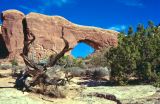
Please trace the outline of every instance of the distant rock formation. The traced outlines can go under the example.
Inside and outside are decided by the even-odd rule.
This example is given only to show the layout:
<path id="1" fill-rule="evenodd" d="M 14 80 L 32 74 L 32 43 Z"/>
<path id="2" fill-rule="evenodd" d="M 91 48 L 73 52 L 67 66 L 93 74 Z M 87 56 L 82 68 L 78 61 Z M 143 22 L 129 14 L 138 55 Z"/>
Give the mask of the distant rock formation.
<path id="1" fill-rule="evenodd" d="M 110 30 L 107 30 L 99 28 L 86 26 L 81 26 L 70 22 L 64 18 L 59 16 L 49 16 L 36 13 L 31 13 L 25 16 L 22 12 L 15 10 L 7 10 L 2 13 L 2 35 L 9 53 L 9 58 L 12 59 L 15 57 L 20 57 L 19 55 L 22 51 L 24 39 L 26 39 L 26 33 L 27 29 L 36 36 L 36 39 L 34 43 L 31 48 L 30 55 L 34 57 L 32 58 L 37 58 L 42 59 L 47 57 L 54 52 L 60 52 L 64 46 L 64 42 L 63 41 L 60 37 L 61 37 L 62 27 L 64 27 L 64 32 L 65 36 L 64 36 L 69 42 L 70 48 L 74 48 L 78 42 L 84 42 L 90 45 L 97 50 L 101 49 L 101 48 L 113 46 L 117 46 L 118 44 L 117 36 L 118 32 Z"/>

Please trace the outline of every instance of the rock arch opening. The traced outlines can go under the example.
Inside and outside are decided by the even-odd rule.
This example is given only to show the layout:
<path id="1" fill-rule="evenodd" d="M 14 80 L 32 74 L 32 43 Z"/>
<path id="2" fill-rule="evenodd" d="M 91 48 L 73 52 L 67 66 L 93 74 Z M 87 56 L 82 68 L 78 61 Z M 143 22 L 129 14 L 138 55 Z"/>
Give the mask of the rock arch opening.
<path id="1" fill-rule="evenodd" d="M 7 48 L 4 40 L 1 34 L 0 35 L 0 59 L 4 59 L 8 57 L 9 56 L 9 52 Z"/>
<path id="2" fill-rule="evenodd" d="M 80 41 L 81 42 L 77 42 L 79 43 L 72 49 L 71 54 L 73 57 L 78 58 L 85 58 L 95 52 L 95 49 L 90 45 L 84 42 Z"/>

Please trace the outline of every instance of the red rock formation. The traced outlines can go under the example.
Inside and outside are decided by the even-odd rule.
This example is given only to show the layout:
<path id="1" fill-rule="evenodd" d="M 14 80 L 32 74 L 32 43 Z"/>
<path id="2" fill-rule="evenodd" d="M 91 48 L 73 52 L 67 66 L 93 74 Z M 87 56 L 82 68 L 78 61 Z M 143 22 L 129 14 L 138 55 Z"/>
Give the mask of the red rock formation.
<path id="1" fill-rule="evenodd" d="M 23 45 L 23 39 L 24 37 L 23 32 L 23 28 L 22 21 L 24 17 L 24 14 L 16 10 L 6 10 L 8 11 L 4 11 L 2 14 L 2 23 L 3 21 L 2 28 L 2 35 L 5 42 L 5 44 L 9 52 L 9 58 L 13 59 L 15 56 L 19 56 L 20 51 L 21 52 Z"/>
<path id="2" fill-rule="evenodd" d="M 94 27 L 84 26 L 77 25 L 70 22 L 62 17 L 58 16 L 48 16 L 40 14 L 35 13 L 31 13 L 25 16 L 24 15 L 24 14 L 18 11 L 12 10 L 8 10 L 10 11 L 4 11 L 2 14 L 3 23 L 2 28 L 2 32 L 7 48 L 10 53 L 10 56 L 15 56 L 21 52 L 22 51 L 23 43 L 24 38 L 27 27 L 31 33 L 32 32 L 36 37 L 36 40 L 32 46 L 31 49 L 30 56 L 34 56 L 36 57 L 43 58 L 47 57 L 54 52 L 59 52 L 64 46 L 63 40 L 60 38 L 62 34 L 61 35 L 62 26 L 64 27 L 64 31 L 65 37 L 69 42 L 71 48 L 74 48 L 75 46 L 78 42 L 84 42 L 90 45 L 97 50 L 106 47 L 113 46 L 117 46 L 118 42 L 117 40 L 117 36 L 118 32 Z M 24 28 L 24 32 L 23 34 L 23 30 Z"/>
<path id="3" fill-rule="evenodd" d="M 4 40 L 2 36 L 1 27 L 0 25 L 0 59 L 3 59 L 7 58 L 9 54 L 9 53 Z M 0 61 L 1 63 L 1 60 Z"/>
<path id="4" fill-rule="evenodd" d="M 34 50 L 36 54 L 39 54 L 45 56 L 44 53 L 44 51 L 46 55 L 49 54 L 48 52 L 52 50 L 59 52 L 64 46 L 64 44 L 60 37 L 61 37 L 61 30 L 62 26 L 66 28 L 64 30 L 65 38 L 69 41 L 71 49 L 72 48 L 74 48 L 78 42 L 84 42 L 90 45 L 97 50 L 98 49 L 111 46 L 117 46 L 117 36 L 118 32 L 107 30 L 102 29 L 93 27 L 83 26 L 77 25 L 70 22 L 62 17 L 58 16 L 48 16 L 40 14 L 35 13 L 31 13 L 26 16 L 26 20 L 27 26 L 32 33 L 37 37 L 36 41 L 34 45 Z"/>

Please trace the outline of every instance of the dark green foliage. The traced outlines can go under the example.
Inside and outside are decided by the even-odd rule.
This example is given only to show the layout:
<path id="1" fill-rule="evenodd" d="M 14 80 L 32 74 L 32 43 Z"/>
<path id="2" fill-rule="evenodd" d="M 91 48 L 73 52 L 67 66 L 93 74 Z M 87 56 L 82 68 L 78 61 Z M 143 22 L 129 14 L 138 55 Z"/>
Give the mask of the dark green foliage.
<path id="1" fill-rule="evenodd" d="M 133 28 L 131 25 L 128 30 L 128 35 L 133 35 L 133 31 L 134 33 Z"/>
<path id="2" fill-rule="evenodd" d="M 147 62 L 142 62 L 144 63 L 141 63 L 138 69 L 138 74 L 140 77 L 140 79 L 149 80 L 151 80 L 152 76 L 152 68 L 150 67 L 152 67 L 151 63 Z"/>
<path id="3" fill-rule="evenodd" d="M 137 28 L 137 32 L 143 32 L 144 30 L 144 26 L 142 24 L 138 24 Z"/>
<path id="4" fill-rule="evenodd" d="M 18 61 L 14 58 L 15 59 L 11 60 L 12 67 L 13 66 L 18 66 Z"/>
<path id="5" fill-rule="evenodd" d="M 152 62 L 153 68 L 155 69 L 156 73 L 160 73 L 160 57 L 155 58 Z"/>
<path id="6" fill-rule="evenodd" d="M 151 21 L 148 22 L 148 28 L 147 26 L 146 30 L 142 24 L 140 24 L 137 26 L 137 30 L 134 34 L 132 27 L 129 27 L 128 34 L 129 35 L 123 34 L 125 33 L 120 33 L 118 39 L 119 37 L 118 47 L 114 48 L 110 48 L 109 52 L 106 52 L 105 57 L 106 61 L 110 68 L 111 66 L 111 73 L 112 79 L 117 81 L 121 83 L 126 82 L 132 78 L 137 78 L 143 81 L 147 81 L 146 80 L 149 82 L 157 81 L 157 79 L 159 75 L 158 73 L 160 72 L 160 27 L 156 26 L 153 25 L 155 24 Z"/>
<path id="7" fill-rule="evenodd" d="M 94 79 L 99 79 L 105 76 L 105 72 L 104 74 L 103 71 L 99 70 L 94 70 L 92 77 Z"/>
<path id="8" fill-rule="evenodd" d="M 156 87 L 160 87 L 160 73 L 157 73 L 157 77 L 155 82 L 152 84 Z"/>
<path id="9" fill-rule="evenodd" d="M 148 27 L 150 28 L 154 28 L 154 24 L 153 21 L 149 20 L 148 23 Z"/>

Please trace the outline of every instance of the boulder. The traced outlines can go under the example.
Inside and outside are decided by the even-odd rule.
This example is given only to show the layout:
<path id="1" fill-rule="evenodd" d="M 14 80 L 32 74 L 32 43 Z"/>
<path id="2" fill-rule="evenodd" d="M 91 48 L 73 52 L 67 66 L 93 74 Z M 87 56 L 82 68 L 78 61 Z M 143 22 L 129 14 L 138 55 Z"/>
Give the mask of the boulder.
<path id="1" fill-rule="evenodd" d="M 84 42 L 92 46 L 95 50 L 99 50 L 99 49 L 112 46 L 116 47 L 118 45 L 118 41 L 117 36 L 118 32 L 110 30 L 107 30 L 99 28 L 87 26 L 83 26 L 72 23 L 64 18 L 59 16 L 49 16 L 41 14 L 35 13 L 31 13 L 25 16 L 22 12 L 15 10 L 8 10 L 3 12 L 2 13 L 2 35 L 6 46 L 9 53 L 9 58 L 12 59 L 15 57 L 21 57 L 18 55 L 22 52 L 23 46 L 23 40 L 28 41 L 26 37 L 27 36 L 26 31 L 28 30 L 36 36 L 36 39 L 34 43 L 31 47 L 31 52 L 30 50 L 29 55 L 30 57 L 38 60 L 43 59 L 49 56 L 55 52 L 59 52 L 63 49 L 64 45 L 64 43 L 62 39 L 61 40 L 62 32 L 62 27 L 64 27 L 64 36 L 69 42 L 69 44 L 70 48 L 74 48 L 79 42 Z"/>

